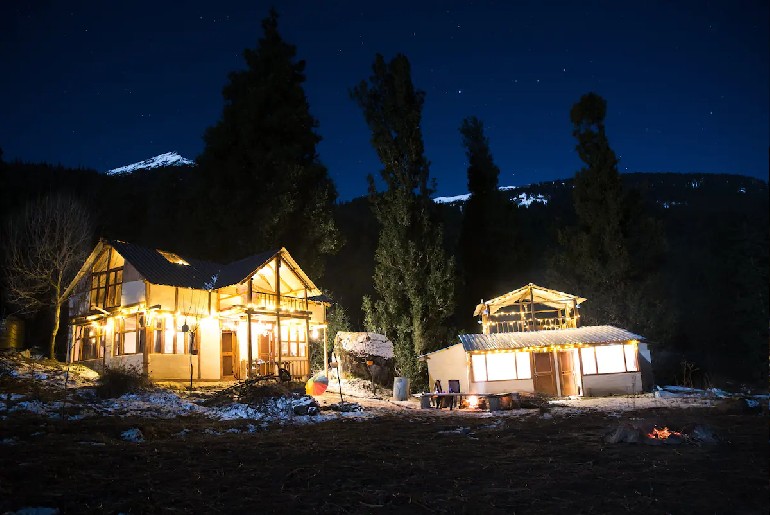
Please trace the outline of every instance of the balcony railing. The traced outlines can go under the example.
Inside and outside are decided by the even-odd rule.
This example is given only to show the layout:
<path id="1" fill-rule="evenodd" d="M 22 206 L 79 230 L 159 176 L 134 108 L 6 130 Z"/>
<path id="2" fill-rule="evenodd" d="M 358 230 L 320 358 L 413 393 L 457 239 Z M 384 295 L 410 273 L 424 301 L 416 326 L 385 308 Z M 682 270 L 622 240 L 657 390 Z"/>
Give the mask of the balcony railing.
<path id="1" fill-rule="evenodd" d="M 496 320 L 491 320 L 486 323 L 484 329 L 484 333 L 489 334 L 550 330 L 572 328 L 577 327 L 577 319 L 573 317 L 554 317 L 552 318 L 535 318 L 534 321 L 530 319 Z"/>
<path id="2" fill-rule="evenodd" d="M 260 292 L 253 292 L 251 304 L 255 310 L 274 311 L 279 300 L 276 294 Z M 282 310 L 295 311 L 304 311 L 308 309 L 306 306 L 305 300 L 293 297 L 281 296 L 280 299 L 280 307 Z"/>

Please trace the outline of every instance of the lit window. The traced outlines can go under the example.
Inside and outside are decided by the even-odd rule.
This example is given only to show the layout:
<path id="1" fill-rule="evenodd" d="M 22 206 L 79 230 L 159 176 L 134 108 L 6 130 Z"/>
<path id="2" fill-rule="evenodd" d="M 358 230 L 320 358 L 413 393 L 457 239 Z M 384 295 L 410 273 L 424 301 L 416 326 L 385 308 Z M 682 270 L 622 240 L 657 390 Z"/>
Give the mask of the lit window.
<path id="1" fill-rule="evenodd" d="M 593 347 L 589 347 L 585 348 L 581 348 L 580 353 L 582 361 L 583 373 L 585 375 L 589 375 L 597 373 L 595 352 Z"/>
<path id="2" fill-rule="evenodd" d="M 624 347 L 625 357 L 626 366 L 628 371 L 638 371 L 637 360 L 637 346 L 634 344 L 628 344 L 623 346 Z"/>
<path id="3" fill-rule="evenodd" d="M 518 379 L 531 379 L 532 376 L 531 371 L 531 361 L 530 353 L 526 352 L 516 352 L 515 355 L 516 355 L 517 375 Z"/>
<path id="4" fill-rule="evenodd" d="M 475 382 L 487 381 L 486 360 L 484 354 L 475 354 L 471 356 L 471 361 L 474 380 Z"/>
<path id="5" fill-rule="evenodd" d="M 605 346 L 598 346 L 595 348 L 597 367 L 598 373 L 610 373 L 625 372 L 625 366 L 623 346 L 621 345 L 609 345 Z"/>
<path id="6" fill-rule="evenodd" d="M 516 361 L 515 354 L 511 352 L 508 353 L 494 354 L 487 355 L 487 379 L 488 381 L 516 379 Z"/>
<path id="7" fill-rule="evenodd" d="M 530 353 L 526 352 L 507 352 L 503 353 L 477 354 L 471 355 L 471 363 L 475 382 L 526 379 L 531 379 L 531 374 Z"/>

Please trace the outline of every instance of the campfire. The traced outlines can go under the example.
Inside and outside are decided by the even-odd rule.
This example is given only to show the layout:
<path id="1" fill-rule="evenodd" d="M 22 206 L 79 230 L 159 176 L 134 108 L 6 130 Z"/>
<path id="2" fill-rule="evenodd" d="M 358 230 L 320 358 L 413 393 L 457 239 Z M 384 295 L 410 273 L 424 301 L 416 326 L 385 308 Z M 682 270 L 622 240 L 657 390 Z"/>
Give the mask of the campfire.
<path id="1" fill-rule="evenodd" d="M 695 444 L 716 444 L 719 440 L 713 429 L 707 426 L 699 424 L 688 424 L 679 431 L 674 430 L 665 425 L 659 424 L 652 424 L 642 421 L 629 421 L 623 422 L 606 434 L 603 439 L 607 443 L 641 443 L 653 445 L 690 443 Z"/>
<path id="2" fill-rule="evenodd" d="M 685 437 L 682 433 L 670 430 L 668 427 L 659 428 L 656 426 L 654 426 L 651 432 L 647 433 L 647 437 L 651 439 L 665 440 L 672 436 L 683 438 Z"/>

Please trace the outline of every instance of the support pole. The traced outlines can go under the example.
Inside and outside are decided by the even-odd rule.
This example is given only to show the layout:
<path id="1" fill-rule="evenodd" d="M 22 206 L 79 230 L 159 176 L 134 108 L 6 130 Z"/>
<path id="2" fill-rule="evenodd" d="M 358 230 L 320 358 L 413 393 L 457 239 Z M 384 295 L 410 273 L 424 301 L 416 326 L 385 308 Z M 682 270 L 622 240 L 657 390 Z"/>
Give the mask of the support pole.
<path id="1" fill-rule="evenodd" d="M 276 304 L 277 343 L 277 348 L 278 360 L 276 374 L 280 372 L 282 357 L 282 335 L 280 319 L 281 290 L 280 287 L 280 276 L 281 256 L 280 251 L 276 256 L 275 264 Z"/>

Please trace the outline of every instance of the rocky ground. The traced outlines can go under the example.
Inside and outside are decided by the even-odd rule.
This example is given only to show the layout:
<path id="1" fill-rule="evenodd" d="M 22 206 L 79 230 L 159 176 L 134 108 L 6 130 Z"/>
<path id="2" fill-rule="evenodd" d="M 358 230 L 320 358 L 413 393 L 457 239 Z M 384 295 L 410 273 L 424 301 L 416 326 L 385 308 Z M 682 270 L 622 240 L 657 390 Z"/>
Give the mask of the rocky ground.
<path id="1" fill-rule="evenodd" d="M 258 391 L 230 384 L 201 387 L 190 393 L 181 385 L 103 400 L 92 395 L 95 377 L 77 373 L 65 392 L 57 364 L 4 360 L 0 366 L 0 513 L 43 506 L 51 513 L 261 512 L 344 513 L 768 513 L 768 423 L 766 400 L 757 408 L 732 399 L 653 396 L 558 401 L 536 408 L 494 412 L 463 410 L 420 410 L 415 401 L 392 402 L 385 391 L 373 396 L 364 382 L 343 383 L 344 405 L 335 391 L 312 399 L 285 391 Z M 627 428 L 646 428 L 663 425 L 677 431 L 701 426 L 712 439 L 682 438 L 671 444 L 637 439 L 637 444 L 607 437 Z M 317 414 L 302 414 L 302 407 L 317 407 Z"/>

